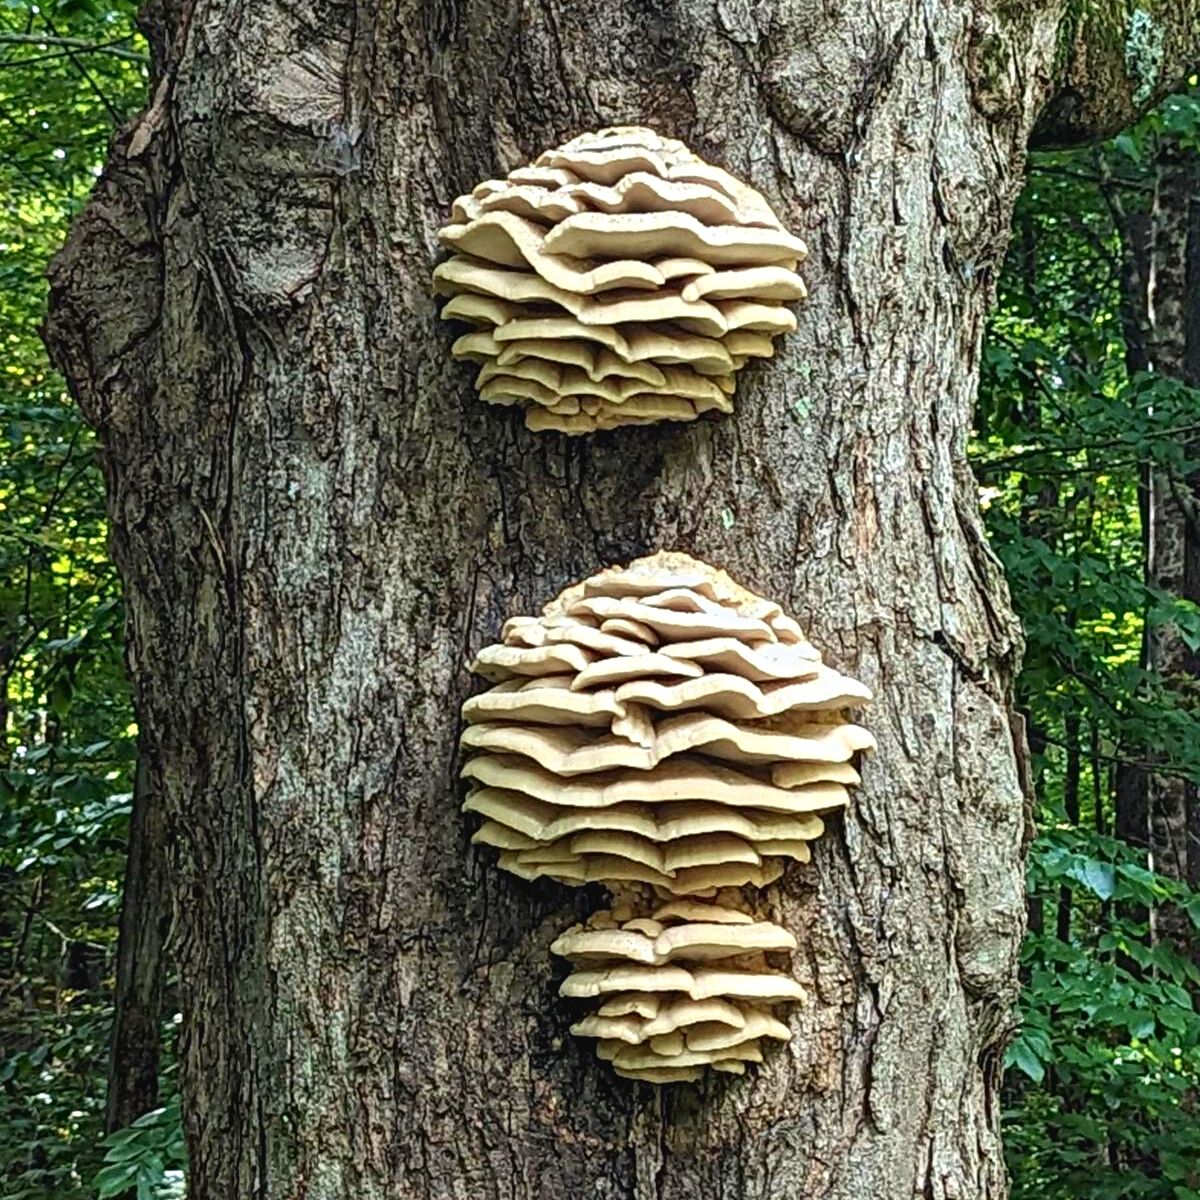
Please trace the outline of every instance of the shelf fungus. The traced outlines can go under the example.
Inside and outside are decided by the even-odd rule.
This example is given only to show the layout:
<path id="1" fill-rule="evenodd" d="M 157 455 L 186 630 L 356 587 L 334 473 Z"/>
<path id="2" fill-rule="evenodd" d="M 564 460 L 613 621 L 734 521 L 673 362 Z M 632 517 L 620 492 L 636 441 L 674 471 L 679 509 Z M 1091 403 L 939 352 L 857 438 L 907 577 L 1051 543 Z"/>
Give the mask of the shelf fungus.
<path id="1" fill-rule="evenodd" d="M 451 221 L 437 235 L 452 256 L 434 270 L 435 291 L 448 298 L 441 315 L 470 327 L 453 343 L 452 354 L 480 365 L 475 385 L 484 401 L 524 408 L 527 427 L 570 434 L 731 412 L 735 372 L 751 358 L 773 356 L 773 337 L 796 328 L 789 304 L 806 295 L 796 268 L 807 252 L 803 241 L 785 229 L 762 195 L 721 168 L 705 163 L 681 143 L 640 127 L 615 127 L 576 138 L 499 180 L 488 180 L 454 202 Z"/>
<path id="2" fill-rule="evenodd" d="M 552 944 L 552 952 L 573 964 L 559 991 L 564 997 L 598 1002 L 593 1010 L 570 1027 L 577 1036 L 597 1039 L 597 1053 L 622 1076 L 658 1084 L 697 1080 L 707 1066 L 724 1073 L 743 1074 L 748 1063 L 762 1063 L 764 1043 L 790 1040 L 790 1029 L 773 1011 L 779 1006 L 804 1000 L 804 990 L 788 975 L 772 968 L 768 957 L 791 953 L 797 942 L 787 930 L 728 905 L 692 900 L 662 903 L 646 916 L 632 917 L 629 905 L 618 905 L 567 931 Z"/>
<path id="3" fill-rule="evenodd" d="M 809 843 L 824 831 L 822 814 L 842 808 L 858 778 L 856 756 L 875 747 L 871 734 L 844 714 L 871 699 L 868 688 L 824 664 L 797 624 L 775 604 L 748 593 L 722 572 L 682 554 L 662 553 L 594 575 L 560 595 L 537 617 L 514 617 L 505 623 L 499 643 L 482 649 L 471 668 L 494 686 L 464 703 L 467 792 L 464 809 L 483 820 L 472 841 L 498 850 L 500 866 L 528 880 L 545 876 L 570 884 L 649 884 L 661 896 L 711 896 L 718 888 L 768 885 L 779 877 L 787 860 L 808 861 Z"/>

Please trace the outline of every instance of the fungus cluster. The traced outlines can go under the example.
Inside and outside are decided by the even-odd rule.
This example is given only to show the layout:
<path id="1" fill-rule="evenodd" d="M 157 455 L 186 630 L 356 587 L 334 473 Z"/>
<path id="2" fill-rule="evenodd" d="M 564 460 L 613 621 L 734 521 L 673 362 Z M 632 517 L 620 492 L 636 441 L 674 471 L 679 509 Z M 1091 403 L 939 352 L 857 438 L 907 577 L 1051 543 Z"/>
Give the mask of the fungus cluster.
<path id="1" fill-rule="evenodd" d="M 774 1006 L 803 999 L 803 988 L 788 976 L 770 969 L 767 955 L 795 950 L 797 940 L 786 930 L 731 907 L 680 898 L 658 906 L 649 916 L 631 917 L 627 908 L 597 914 L 584 926 L 576 926 L 558 938 L 551 949 L 575 968 L 559 988 L 563 997 L 600 1000 L 599 1008 L 570 1027 L 575 1035 L 597 1039 L 597 1054 L 623 1076 L 656 1084 L 697 1080 L 706 1066 L 725 1073 L 743 1074 L 747 1063 L 761 1062 L 764 1040 L 789 1041 L 790 1028 L 772 1013 Z"/>
<path id="2" fill-rule="evenodd" d="M 761 194 L 723 170 L 702 160 L 681 143 L 640 127 L 614 127 L 578 137 L 499 180 L 488 180 L 454 202 L 452 220 L 437 236 L 453 255 L 434 270 L 435 291 L 449 297 L 441 316 L 473 326 L 453 344 L 453 355 L 480 364 L 476 385 L 484 401 L 524 407 L 527 427 L 571 434 L 731 411 L 735 372 L 750 358 L 772 356 L 772 337 L 795 328 L 795 316 L 784 306 L 806 294 L 795 268 L 806 253 L 803 241 L 785 229 Z"/>
<path id="3" fill-rule="evenodd" d="M 846 805 L 849 787 L 860 782 L 852 758 L 875 745 L 869 731 L 846 720 L 841 710 L 869 700 L 869 689 L 827 666 L 780 606 L 746 593 L 724 574 L 683 555 L 661 554 L 593 576 L 560 596 L 538 617 L 509 619 L 500 642 L 481 651 L 471 668 L 495 685 L 465 702 L 462 747 L 473 752 L 462 772 L 472 785 L 463 808 L 484 818 L 472 840 L 498 849 L 500 866 L 527 879 L 548 876 L 569 884 L 624 882 L 648 884 L 668 895 L 711 895 L 716 888 L 770 884 L 788 859 L 808 861 L 808 843 L 824 830 L 820 813 Z"/>
<path id="4" fill-rule="evenodd" d="M 767 957 L 796 948 L 791 933 L 739 910 L 737 888 L 773 883 L 789 859 L 808 861 L 809 843 L 824 830 L 820 814 L 844 806 L 859 777 L 852 760 L 875 746 L 870 732 L 848 720 L 846 710 L 870 700 L 868 688 L 825 665 L 798 625 L 776 605 L 741 588 L 724 573 L 681 553 L 661 553 L 598 573 L 565 591 L 536 617 L 514 617 L 504 624 L 500 642 L 482 649 L 471 668 L 493 685 L 463 704 L 467 811 L 483 819 L 471 841 L 497 849 L 501 866 L 527 880 L 545 876 L 568 884 L 603 883 L 615 894 L 615 907 L 561 936 L 551 948 L 576 966 L 561 988 L 564 996 L 601 1002 L 572 1032 L 598 1039 L 598 1052 L 622 1074 L 657 1084 L 695 1079 L 705 1066 L 741 1074 L 747 1062 L 761 1061 L 763 1039 L 787 1040 L 788 1029 L 769 1009 L 803 997 L 798 983 L 770 969 Z"/>

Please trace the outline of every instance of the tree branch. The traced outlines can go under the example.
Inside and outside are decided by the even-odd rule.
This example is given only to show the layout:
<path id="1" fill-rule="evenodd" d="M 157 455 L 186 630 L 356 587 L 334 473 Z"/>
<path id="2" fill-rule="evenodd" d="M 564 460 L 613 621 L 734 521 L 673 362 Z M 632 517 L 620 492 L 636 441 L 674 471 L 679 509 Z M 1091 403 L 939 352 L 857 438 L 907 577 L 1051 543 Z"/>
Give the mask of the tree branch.
<path id="1" fill-rule="evenodd" d="M 1200 29 L 1194 0 L 1160 0 L 1129 4 L 1122 0 L 1096 0 L 1095 4 L 1067 0 L 1059 31 L 1062 67 L 1055 87 L 1035 126 L 1031 140 L 1033 147 L 1069 146 L 1102 139 L 1131 124 L 1171 92 L 1178 89 L 1200 62 Z"/>
<path id="2" fill-rule="evenodd" d="M 122 48 L 123 43 L 129 42 L 130 37 L 124 37 L 108 42 L 93 43 L 85 39 L 53 35 L 9 32 L 0 32 L 0 45 L 29 45 L 47 47 L 54 46 L 87 54 L 94 53 L 103 53 L 143 65 L 149 64 L 148 57 L 136 51 Z M 23 65 L 30 60 L 15 60 L 10 65 Z"/>
<path id="3" fill-rule="evenodd" d="M 77 51 L 69 46 L 65 46 L 65 52 L 72 64 L 89 85 L 109 114 L 114 123 L 119 125 L 121 121 L 121 115 L 104 91 L 80 58 Z M 53 36 L 60 37 L 50 19 L 46 17 L 46 24 L 54 32 Z"/>

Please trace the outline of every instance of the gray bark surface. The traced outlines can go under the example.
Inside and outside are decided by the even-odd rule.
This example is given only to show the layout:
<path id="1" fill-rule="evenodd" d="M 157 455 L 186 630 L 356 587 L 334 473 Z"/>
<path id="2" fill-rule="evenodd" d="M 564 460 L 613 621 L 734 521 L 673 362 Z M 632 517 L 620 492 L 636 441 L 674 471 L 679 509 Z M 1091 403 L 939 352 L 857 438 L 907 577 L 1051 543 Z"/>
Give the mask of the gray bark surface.
<path id="1" fill-rule="evenodd" d="M 157 1107 L 165 969 L 165 945 L 170 908 L 169 879 L 161 789 L 155 784 L 151 753 L 140 753 L 135 781 L 122 900 L 114 998 L 114 1015 L 104 1124 L 107 1133 L 129 1126 L 137 1118 Z"/>
<path id="2" fill-rule="evenodd" d="M 1062 5 L 717 0 L 366 5 L 164 0 L 147 16 L 158 75 L 148 112 L 118 140 L 104 178 L 55 268 L 49 342 L 104 444 L 115 556 L 125 577 L 140 728 L 158 751 L 173 860 L 192 1197 L 383 1200 L 578 1197 L 649 1200 L 910 1197 L 981 1200 L 1005 1195 L 997 1097 L 1023 923 L 1022 854 L 1029 831 L 1008 699 L 1021 644 L 964 459 L 985 316 L 1033 123 L 1062 69 Z M 830 659 L 876 689 L 868 723 L 881 743 L 850 811 L 770 895 L 775 915 L 802 938 L 795 969 L 813 998 L 794 1018 L 795 1040 L 751 1078 L 659 1091 L 617 1080 L 568 1032 L 547 944 L 599 897 L 510 879 L 470 850 L 456 785 L 457 708 L 471 687 L 464 664 L 510 614 L 531 612 L 581 574 L 659 547 L 689 550 L 791 609 Z M 732 420 L 624 431 L 579 441 L 526 433 L 517 416 L 480 405 L 430 295 L 435 233 L 454 195 L 586 128 L 647 122 L 752 181 L 810 246 L 810 302 L 774 360 L 745 370 Z"/>
<path id="3" fill-rule="evenodd" d="M 1154 236 L 1148 290 L 1149 322 L 1154 370 L 1193 387 L 1200 383 L 1196 365 L 1200 344 L 1189 344 L 1195 335 L 1193 310 L 1200 305 L 1194 290 L 1200 246 L 1194 239 L 1193 196 L 1200 183 L 1193 156 L 1173 138 L 1164 138 L 1155 160 L 1156 189 L 1152 217 Z M 1160 463 L 1149 470 L 1146 542 L 1148 583 L 1168 595 L 1200 603 L 1200 479 Z M 1150 865 L 1172 879 L 1190 883 L 1200 880 L 1200 817 L 1195 786 L 1180 774 L 1150 771 L 1147 780 Z M 1149 626 L 1146 639 L 1148 666 L 1171 687 L 1185 695 L 1195 688 L 1200 672 L 1200 660 L 1174 623 Z M 1200 954 L 1187 913 L 1165 904 L 1152 912 L 1151 924 L 1155 939 L 1168 941 L 1184 954 Z M 1189 459 L 1196 459 L 1200 441 L 1185 434 L 1185 446 Z"/>

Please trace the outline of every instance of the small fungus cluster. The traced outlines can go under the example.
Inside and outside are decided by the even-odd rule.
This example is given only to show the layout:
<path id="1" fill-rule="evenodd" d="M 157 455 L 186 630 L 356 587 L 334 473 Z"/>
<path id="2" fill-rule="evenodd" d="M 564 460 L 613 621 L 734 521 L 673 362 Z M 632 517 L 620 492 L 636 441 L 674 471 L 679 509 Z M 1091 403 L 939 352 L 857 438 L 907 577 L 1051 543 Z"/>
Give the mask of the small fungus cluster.
<path id="1" fill-rule="evenodd" d="M 493 685 L 463 705 L 467 810 L 483 819 L 472 841 L 498 850 L 500 866 L 528 880 L 546 876 L 568 884 L 603 883 L 617 895 L 657 896 L 655 911 L 601 914 L 559 939 L 554 951 L 587 968 L 567 978 L 564 996 L 605 998 L 600 1011 L 576 1025 L 575 1032 L 600 1038 L 599 1051 L 624 1073 L 659 1082 L 689 1079 L 706 1063 L 733 1072 L 758 1055 L 761 1037 L 784 1037 L 787 1028 L 761 1008 L 801 996 L 797 984 L 765 971 L 761 954 L 793 949 L 792 935 L 735 909 L 736 888 L 766 886 L 779 877 L 787 860 L 808 861 L 810 842 L 824 830 L 821 814 L 844 806 L 859 776 L 852 760 L 875 746 L 872 735 L 844 713 L 870 699 L 869 689 L 824 664 L 797 624 L 776 605 L 745 590 L 720 571 L 683 554 L 661 553 L 599 573 L 566 590 L 538 616 L 507 620 L 499 643 L 482 649 L 471 668 Z M 685 1001 L 724 1002 L 725 1032 L 697 1017 L 695 1030 L 664 1026 L 666 1009 L 691 1012 Z"/>
<path id="2" fill-rule="evenodd" d="M 796 940 L 787 930 L 730 907 L 689 899 L 675 899 L 656 907 L 649 916 L 632 917 L 628 906 L 597 914 L 584 926 L 575 927 L 559 937 L 550 949 L 574 966 L 559 990 L 564 997 L 601 1000 L 599 1008 L 570 1027 L 576 1036 L 596 1038 L 598 1057 L 610 1062 L 619 1075 L 652 1083 L 684 1082 L 698 1079 L 706 1065 L 724 1073 L 743 1074 L 747 1063 L 761 1063 L 763 1040 L 789 1041 L 791 1030 L 770 1011 L 775 1005 L 802 1000 L 805 992 L 792 978 L 769 968 L 767 955 L 795 950 Z"/>
<path id="3" fill-rule="evenodd" d="M 476 386 L 486 402 L 524 407 L 528 428 L 572 434 L 731 411 L 735 372 L 750 358 L 772 356 L 772 338 L 796 327 L 786 303 L 804 298 L 805 288 L 795 269 L 807 252 L 802 240 L 785 230 L 762 195 L 721 168 L 705 163 L 681 143 L 640 127 L 614 127 L 578 137 L 499 180 L 488 180 L 454 202 L 451 222 L 438 235 L 453 255 L 434 270 L 435 291 L 449 297 L 441 316 L 473 326 L 453 344 L 453 355 L 480 364 Z"/>

